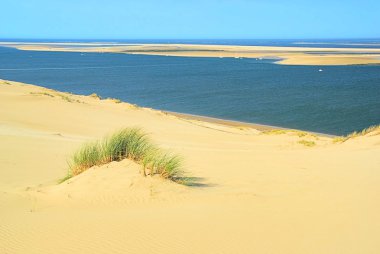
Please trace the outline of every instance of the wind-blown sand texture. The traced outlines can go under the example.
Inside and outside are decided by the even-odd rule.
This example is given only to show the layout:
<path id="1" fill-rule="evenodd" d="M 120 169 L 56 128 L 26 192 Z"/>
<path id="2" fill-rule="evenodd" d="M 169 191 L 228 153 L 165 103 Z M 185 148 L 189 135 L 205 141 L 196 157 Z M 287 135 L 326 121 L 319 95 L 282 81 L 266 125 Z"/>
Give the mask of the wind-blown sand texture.
<path id="1" fill-rule="evenodd" d="M 62 93 L 40 87 L 8 81 L 0 81 L 0 253 L 56 254 L 65 253 L 231 253 L 325 254 L 380 253 L 380 133 L 377 131 L 339 143 L 333 143 L 331 138 L 311 135 L 295 131 L 270 131 L 266 134 L 254 129 L 229 126 L 182 118 L 150 109 L 137 107 L 130 104 Z M 141 126 L 157 144 L 183 156 L 188 175 L 192 176 L 193 186 L 185 186 L 159 178 L 143 177 L 138 172 L 140 166 L 128 160 L 92 168 L 60 185 L 56 182 L 67 173 L 67 159 L 85 141 L 99 138 L 119 128 Z"/>
<path id="2" fill-rule="evenodd" d="M 141 44 L 83 43 L 33 43 L 1 42 L 0 46 L 4 46 L 13 47 L 22 50 L 49 51 L 80 52 L 104 52 L 136 54 L 174 56 L 189 57 L 214 57 L 255 58 L 260 61 L 262 58 L 277 59 L 276 63 L 290 65 L 343 65 L 366 64 L 380 64 L 380 48 L 336 48 L 294 47 L 247 46 L 213 45 L 177 44 Z"/>

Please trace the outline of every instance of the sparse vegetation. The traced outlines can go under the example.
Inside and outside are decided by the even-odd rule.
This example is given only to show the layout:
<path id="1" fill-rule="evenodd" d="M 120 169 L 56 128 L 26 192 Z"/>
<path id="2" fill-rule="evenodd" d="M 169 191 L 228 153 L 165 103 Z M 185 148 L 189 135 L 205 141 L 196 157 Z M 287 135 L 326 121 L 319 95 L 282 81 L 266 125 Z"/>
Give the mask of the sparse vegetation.
<path id="1" fill-rule="evenodd" d="M 271 130 L 266 130 L 261 132 L 262 134 L 271 135 L 279 135 L 288 133 L 288 130 L 276 129 L 269 129 Z"/>
<path id="2" fill-rule="evenodd" d="M 295 133 L 299 136 L 297 137 L 303 137 L 309 135 L 307 132 L 299 131 L 298 131 Z"/>
<path id="3" fill-rule="evenodd" d="M 107 98 L 107 100 L 109 100 L 115 103 L 121 103 L 122 101 L 118 99 L 114 98 Z"/>
<path id="4" fill-rule="evenodd" d="M 45 92 L 30 92 L 30 94 L 35 95 L 42 95 L 52 97 L 59 97 L 64 100 L 68 102 L 73 102 L 82 103 L 82 102 L 76 99 L 74 99 L 70 97 L 69 96 L 64 94 L 58 93 L 53 94 Z"/>
<path id="5" fill-rule="evenodd" d="M 93 93 L 88 96 L 99 100 L 102 99 L 100 96 L 95 93 Z"/>
<path id="6" fill-rule="evenodd" d="M 356 131 L 353 132 L 349 134 L 344 136 L 340 136 L 333 139 L 333 142 L 336 143 L 342 143 L 350 139 L 365 135 L 372 132 L 380 133 L 380 125 L 375 125 L 364 129 L 363 130 L 358 132 Z"/>
<path id="7" fill-rule="evenodd" d="M 313 141 L 302 140 L 298 141 L 298 143 L 308 147 L 312 147 L 316 145 L 317 144 Z"/>
<path id="8" fill-rule="evenodd" d="M 263 130 L 262 134 L 273 135 L 279 135 L 291 133 L 297 135 L 298 137 L 302 137 L 309 136 L 317 138 L 318 137 L 314 134 L 303 131 L 298 130 L 286 129 L 272 129 L 264 131 Z"/>
<path id="9" fill-rule="evenodd" d="M 104 138 L 100 141 L 90 142 L 83 145 L 72 157 L 69 163 L 69 167 L 70 169 L 68 175 L 64 180 L 66 180 L 73 176 L 80 174 L 89 168 L 96 165 L 102 165 L 114 161 L 119 161 L 128 158 L 142 165 L 142 173 L 144 176 L 151 175 L 159 175 L 164 178 L 179 182 L 183 173 L 181 165 L 181 159 L 177 155 L 173 155 L 164 151 L 152 143 L 145 133 L 136 128 L 126 128 L 116 132 L 113 134 Z"/>
<path id="10" fill-rule="evenodd" d="M 142 161 L 143 167 L 143 175 L 146 175 L 148 170 L 150 174 L 158 174 L 165 178 L 175 180 L 180 178 L 182 174 L 181 169 L 181 158 L 176 155 L 167 154 L 157 149 L 149 149 L 145 155 Z"/>
<path id="11" fill-rule="evenodd" d="M 135 110 L 141 109 L 141 107 L 136 104 L 126 103 L 124 104 L 126 104 L 128 108 Z"/>
<path id="12" fill-rule="evenodd" d="M 30 92 L 30 94 L 35 95 L 43 95 L 51 97 L 53 97 L 55 96 L 46 92 Z"/>
<path id="13" fill-rule="evenodd" d="M 64 100 L 68 102 L 74 102 L 74 100 L 72 100 L 69 96 L 65 95 L 58 94 L 58 96 L 62 98 Z"/>

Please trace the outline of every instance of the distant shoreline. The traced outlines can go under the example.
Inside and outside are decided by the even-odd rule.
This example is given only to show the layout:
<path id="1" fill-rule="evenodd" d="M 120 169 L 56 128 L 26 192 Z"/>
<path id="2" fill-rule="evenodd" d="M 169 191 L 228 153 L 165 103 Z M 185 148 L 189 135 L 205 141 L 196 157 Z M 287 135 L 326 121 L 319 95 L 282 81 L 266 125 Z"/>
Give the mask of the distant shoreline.
<path id="1" fill-rule="evenodd" d="M 380 48 L 361 48 L 357 47 L 343 48 L 325 47 L 327 48 L 313 47 L 297 47 L 275 46 L 248 46 L 226 45 L 188 44 L 157 44 L 97 43 L 39 43 L 17 42 L 0 42 L 0 46 L 12 47 L 20 50 L 41 51 L 76 52 L 113 53 L 168 56 L 187 57 L 203 57 L 226 58 L 255 58 L 259 60 L 267 58 L 279 59 L 273 63 L 288 65 L 351 65 L 380 64 Z"/>

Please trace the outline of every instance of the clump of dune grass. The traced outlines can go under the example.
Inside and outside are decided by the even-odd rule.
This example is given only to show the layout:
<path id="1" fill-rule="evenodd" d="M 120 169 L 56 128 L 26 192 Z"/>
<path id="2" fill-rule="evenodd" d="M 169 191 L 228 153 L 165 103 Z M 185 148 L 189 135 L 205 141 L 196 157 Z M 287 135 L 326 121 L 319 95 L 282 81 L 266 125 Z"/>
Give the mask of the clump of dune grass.
<path id="1" fill-rule="evenodd" d="M 380 125 L 374 125 L 359 131 L 355 131 L 347 135 L 343 136 L 339 136 L 333 139 L 333 142 L 336 143 L 342 143 L 350 139 L 366 135 L 372 132 L 380 133 Z"/>
<path id="2" fill-rule="evenodd" d="M 76 99 L 74 99 L 67 95 L 63 94 L 57 94 L 57 96 L 58 96 L 62 99 L 66 101 L 71 103 L 74 102 L 80 103 L 82 102 Z"/>
<path id="3" fill-rule="evenodd" d="M 121 103 L 122 101 L 120 99 L 112 98 L 111 99 L 110 97 L 106 99 L 109 100 L 115 103 Z"/>
<path id="4" fill-rule="evenodd" d="M 266 130 L 261 132 L 262 134 L 271 135 L 280 135 L 288 133 L 288 130 L 276 129 L 269 129 L 271 130 Z"/>
<path id="5" fill-rule="evenodd" d="M 72 157 L 70 163 L 69 161 L 70 170 L 69 175 L 73 176 L 81 173 L 87 169 L 93 166 L 98 165 L 105 163 L 105 161 L 102 150 L 102 146 L 101 146 L 100 142 L 96 141 L 96 142 L 87 143 L 82 146 Z"/>
<path id="6" fill-rule="evenodd" d="M 313 141 L 302 140 L 298 141 L 298 143 L 308 147 L 312 147 L 316 145 L 317 144 Z"/>
<path id="7" fill-rule="evenodd" d="M 131 104 L 129 103 L 128 105 L 130 109 L 136 109 L 134 110 L 139 109 L 141 109 L 139 108 L 141 107 L 136 104 Z"/>
<path id="8" fill-rule="evenodd" d="M 30 94 L 35 95 L 42 95 L 52 97 L 57 97 L 55 96 L 59 97 L 64 100 L 68 102 L 75 102 L 80 103 L 82 102 L 76 99 L 74 99 L 65 94 L 56 93 L 55 95 L 50 93 L 44 92 L 30 92 Z"/>
<path id="9" fill-rule="evenodd" d="M 53 97 L 55 96 L 46 92 L 30 92 L 30 94 L 35 95 L 43 95 L 51 97 Z"/>
<path id="10" fill-rule="evenodd" d="M 144 176 L 151 175 L 159 175 L 164 178 L 179 182 L 179 180 L 183 173 L 181 163 L 181 159 L 177 155 L 173 155 L 164 151 L 151 142 L 147 135 L 139 129 L 135 128 L 124 128 L 106 137 L 99 141 L 90 142 L 85 144 L 77 151 L 73 155 L 69 163 L 69 171 L 68 176 L 65 180 L 81 173 L 93 166 L 99 166 L 114 161 L 119 161 L 127 158 L 143 166 L 142 173 Z"/>
<path id="11" fill-rule="evenodd" d="M 60 98 L 68 102 L 74 102 L 71 98 L 66 95 L 62 95 L 60 94 L 57 96 L 62 97 Z"/>
<path id="12" fill-rule="evenodd" d="M 182 160 L 179 156 L 165 153 L 158 149 L 154 148 L 149 150 L 148 151 L 142 161 L 143 169 L 142 171 L 143 175 L 147 175 L 148 171 L 150 175 L 158 174 L 164 178 L 173 180 L 177 180 L 181 178 L 183 174 L 181 167 Z"/>
<path id="13" fill-rule="evenodd" d="M 302 137 L 309 136 L 317 138 L 318 137 L 314 134 L 303 131 L 290 129 L 272 129 L 263 131 L 262 130 L 262 134 L 271 135 L 279 135 L 291 133 L 297 135 L 298 137 Z"/>
<path id="14" fill-rule="evenodd" d="M 98 100 L 102 99 L 100 96 L 95 93 L 93 93 L 88 96 L 96 99 L 100 99 Z"/>

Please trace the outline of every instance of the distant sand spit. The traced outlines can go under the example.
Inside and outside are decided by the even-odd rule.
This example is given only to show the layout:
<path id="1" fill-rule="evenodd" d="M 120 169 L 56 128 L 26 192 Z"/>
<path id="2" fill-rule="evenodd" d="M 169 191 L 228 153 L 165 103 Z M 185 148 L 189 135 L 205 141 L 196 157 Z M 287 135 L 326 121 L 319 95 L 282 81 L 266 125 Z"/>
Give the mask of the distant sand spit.
<path id="1" fill-rule="evenodd" d="M 42 254 L 59 253 L 216 253 L 335 254 L 380 253 L 380 215 L 380 132 L 376 131 L 339 143 L 332 143 L 332 138 L 295 131 L 270 131 L 265 133 L 250 127 L 230 126 L 219 123 L 186 118 L 109 99 L 75 95 L 11 81 L 0 80 L 0 253 L 21 253 Z M 97 139 L 122 127 L 142 127 L 159 146 L 183 156 L 187 173 L 194 181 L 194 186 L 185 186 L 158 178 L 141 176 L 138 172 L 140 166 L 129 160 L 94 167 L 60 185 L 56 182 L 67 173 L 67 159 L 85 141 Z"/>
<path id="2" fill-rule="evenodd" d="M 336 48 L 294 47 L 247 46 L 215 45 L 179 44 L 118 44 L 106 43 L 102 44 L 96 43 L 72 43 L 35 43 L 1 42 L 0 46 L 4 46 L 13 47 L 22 50 L 47 51 L 78 52 L 90 52 L 140 54 L 151 55 L 176 56 L 187 57 L 217 57 L 221 58 L 225 57 L 236 58 L 253 58 L 260 60 L 264 58 L 275 59 L 277 64 L 296 65 L 344 65 L 367 64 L 380 64 L 380 48 Z"/>

